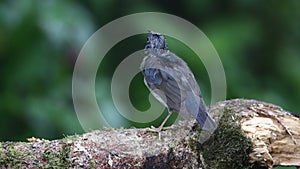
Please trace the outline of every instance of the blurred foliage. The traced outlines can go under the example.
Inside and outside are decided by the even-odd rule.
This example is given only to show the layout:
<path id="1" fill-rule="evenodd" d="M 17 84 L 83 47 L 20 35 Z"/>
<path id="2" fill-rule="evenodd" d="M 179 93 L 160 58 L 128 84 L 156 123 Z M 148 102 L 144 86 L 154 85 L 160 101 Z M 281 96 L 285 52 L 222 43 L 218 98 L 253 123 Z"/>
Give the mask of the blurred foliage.
<path id="1" fill-rule="evenodd" d="M 279 105 L 292 112 L 300 112 L 300 65 L 300 1 L 295 0 L 279 1 L 235 0 L 221 1 L 181 1 L 177 2 L 165 1 L 113 1 L 109 0 L 97 1 L 61 1 L 57 0 L 41 1 L 24 1 L 9 0 L 0 2 L 0 73 L 1 77 L 0 90 L 0 140 L 23 140 L 32 136 L 50 139 L 59 138 L 65 135 L 83 132 L 73 107 L 71 86 L 73 69 L 78 53 L 88 38 L 102 26 L 111 21 L 125 15 L 140 12 L 154 11 L 174 14 L 185 19 L 198 26 L 211 40 L 222 60 L 226 75 L 228 87 L 227 99 L 236 98 L 250 98 L 269 102 Z M 102 76 L 105 84 L 109 84 L 114 69 L 123 58 L 135 51 L 143 48 L 146 40 L 146 35 L 139 35 L 127 39 L 117 44 L 107 55 L 97 77 Z M 194 72 L 203 72 L 203 74 L 195 74 L 201 87 L 207 103 L 209 103 L 210 93 L 210 86 L 208 76 L 203 66 L 199 67 L 200 61 L 195 61 L 196 56 L 189 48 L 175 39 L 168 38 L 169 49 L 186 60 Z M 149 108 L 148 96 L 141 94 L 148 92 L 143 83 L 140 73 L 135 78 L 130 89 L 132 102 L 138 109 L 143 110 Z M 116 121 L 117 114 L 110 114 L 108 118 L 114 127 L 129 127 L 133 125 L 144 127 L 149 124 L 141 124 L 129 123 L 123 119 Z M 109 113 L 115 109 L 108 104 L 105 110 Z M 106 90 L 105 97 L 109 97 L 109 90 L 99 88 L 95 90 Z M 159 118 L 153 125 L 158 125 L 163 118 Z"/>

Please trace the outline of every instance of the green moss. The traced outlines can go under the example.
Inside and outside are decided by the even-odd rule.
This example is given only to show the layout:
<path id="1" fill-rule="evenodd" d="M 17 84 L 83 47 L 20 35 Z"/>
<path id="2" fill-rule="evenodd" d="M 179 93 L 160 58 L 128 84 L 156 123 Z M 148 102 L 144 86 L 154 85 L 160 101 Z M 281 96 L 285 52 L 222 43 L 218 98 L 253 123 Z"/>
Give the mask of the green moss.
<path id="1" fill-rule="evenodd" d="M 189 144 L 199 155 L 198 161 L 200 162 L 200 154 L 202 154 L 206 164 L 208 164 L 209 168 L 228 169 L 228 168 L 233 169 L 244 169 L 251 168 L 251 164 L 249 164 L 249 158 L 248 156 L 252 148 L 252 144 L 250 140 L 246 138 L 245 134 L 241 131 L 240 126 L 237 122 L 239 121 L 239 117 L 234 114 L 236 113 L 229 110 L 225 110 L 223 115 L 219 122 L 218 128 L 204 144 L 198 143 L 199 138 L 194 138 L 189 140 Z M 202 130 L 198 127 L 194 128 L 200 132 Z"/>
<path id="2" fill-rule="evenodd" d="M 64 136 L 63 140 L 66 141 L 70 140 L 71 139 L 75 139 L 80 136 L 76 134 L 72 135 L 64 135 Z"/>
<path id="3" fill-rule="evenodd" d="M 43 154 L 43 158 L 46 160 L 48 165 L 47 168 L 59 167 L 66 168 L 70 166 L 71 166 L 71 161 L 69 157 L 69 154 L 73 145 L 73 143 L 64 143 L 63 147 L 58 153 L 58 155 L 56 151 L 55 151 L 51 149 L 46 150 Z"/>
<path id="4" fill-rule="evenodd" d="M 7 142 L 0 145 L 3 152 L 1 154 L 0 162 L 0 166 L 5 167 L 12 167 L 10 166 L 18 167 L 22 167 L 23 164 L 27 164 L 26 163 L 25 159 L 28 159 L 28 155 L 29 156 L 32 154 L 25 148 L 17 148 L 15 143 Z"/>
<path id="5" fill-rule="evenodd" d="M 96 161 L 95 160 L 91 160 L 90 162 L 90 166 L 88 167 L 92 168 L 96 168 Z"/>

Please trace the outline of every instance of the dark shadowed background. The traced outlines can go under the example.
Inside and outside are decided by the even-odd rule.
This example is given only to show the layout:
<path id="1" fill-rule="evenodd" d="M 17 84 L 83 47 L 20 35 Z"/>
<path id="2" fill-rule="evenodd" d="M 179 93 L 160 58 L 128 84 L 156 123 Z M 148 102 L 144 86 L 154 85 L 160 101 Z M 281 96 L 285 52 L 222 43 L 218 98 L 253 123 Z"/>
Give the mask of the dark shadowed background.
<path id="1" fill-rule="evenodd" d="M 227 80 L 227 99 L 236 98 L 251 98 L 276 104 L 291 112 L 300 113 L 300 1 L 295 0 L 281 1 L 251 1 L 247 0 L 237 1 L 183 1 L 179 2 L 167 1 L 113 1 L 109 0 L 97 1 L 24 1 L 9 0 L 0 2 L 0 74 L 1 78 L 0 87 L 0 140 L 18 140 L 22 141 L 31 136 L 53 139 L 76 133 L 84 133 L 79 123 L 73 107 L 71 86 L 73 69 L 77 55 L 87 39 L 96 31 L 107 23 L 122 16 L 138 12 L 147 12 L 152 11 L 170 13 L 183 18 L 198 26 L 208 37 L 215 47 L 223 63 Z M 125 57 L 133 52 L 144 48 L 147 34 L 134 36 L 120 42 L 108 53 L 99 75 L 111 80 L 113 69 Z M 186 60 L 194 72 L 203 72 L 203 74 L 195 74 L 205 97 L 206 103 L 210 103 L 210 86 L 207 74 L 203 66 L 201 67 L 188 57 L 193 54 L 188 47 L 176 40 L 168 37 L 169 49 Z M 130 89 L 132 102 L 139 110 L 148 109 L 148 92 L 143 83 L 142 76 L 138 75 L 133 81 Z M 129 127 L 136 124 L 123 121 L 112 126 L 116 127 Z M 159 120 L 153 123 L 158 126 Z M 149 124 L 137 126 L 144 127 Z"/>

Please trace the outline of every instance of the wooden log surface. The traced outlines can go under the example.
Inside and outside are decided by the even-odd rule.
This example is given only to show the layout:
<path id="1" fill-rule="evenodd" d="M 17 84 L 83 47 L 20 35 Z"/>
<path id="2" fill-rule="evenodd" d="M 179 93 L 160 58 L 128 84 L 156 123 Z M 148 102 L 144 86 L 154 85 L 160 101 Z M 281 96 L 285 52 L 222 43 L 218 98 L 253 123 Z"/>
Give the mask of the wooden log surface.
<path id="1" fill-rule="evenodd" d="M 201 130 L 195 121 L 180 121 L 164 130 L 159 137 L 157 133 L 152 132 L 147 129 L 108 129 L 93 131 L 80 135 L 69 136 L 65 138 L 51 141 L 42 139 L 31 138 L 28 142 L 0 142 L 0 166 L 3 168 L 51 168 L 55 167 L 64 168 L 258 168 L 272 168 L 275 166 L 300 166 L 300 121 L 299 117 L 292 114 L 275 105 L 253 100 L 239 99 L 235 99 L 216 103 L 210 109 L 210 113 L 218 123 L 218 129 L 213 133 L 206 132 Z"/>

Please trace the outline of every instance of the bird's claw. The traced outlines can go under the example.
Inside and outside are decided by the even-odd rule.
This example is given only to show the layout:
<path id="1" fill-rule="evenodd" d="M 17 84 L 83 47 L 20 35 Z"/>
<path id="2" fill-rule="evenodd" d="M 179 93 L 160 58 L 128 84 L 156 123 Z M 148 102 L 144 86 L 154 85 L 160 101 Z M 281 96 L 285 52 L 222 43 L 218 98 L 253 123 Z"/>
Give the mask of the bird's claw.
<path id="1" fill-rule="evenodd" d="M 153 132 L 158 134 L 159 140 L 161 140 L 161 133 L 162 129 L 161 128 L 157 128 L 153 126 L 152 126 L 146 130 L 150 131 L 148 132 Z"/>

